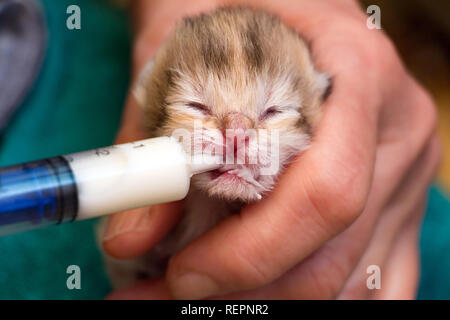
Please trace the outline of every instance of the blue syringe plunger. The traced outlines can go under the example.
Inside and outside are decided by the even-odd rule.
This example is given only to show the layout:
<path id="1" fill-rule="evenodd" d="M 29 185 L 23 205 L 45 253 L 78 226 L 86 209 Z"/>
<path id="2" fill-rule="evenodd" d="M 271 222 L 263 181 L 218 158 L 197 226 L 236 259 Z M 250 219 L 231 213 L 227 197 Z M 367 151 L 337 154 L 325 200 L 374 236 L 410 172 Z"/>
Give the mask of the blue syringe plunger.
<path id="1" fill-rule="evenodd" d="M 75 218 L 78 208 L 78 204 L 75 180 L 70 167 L 66 159 L 62 157 L 55 157 L 46 159 L 0 168 L 0 235 L 10 234 L 18 232 L 71 221 Z"/>

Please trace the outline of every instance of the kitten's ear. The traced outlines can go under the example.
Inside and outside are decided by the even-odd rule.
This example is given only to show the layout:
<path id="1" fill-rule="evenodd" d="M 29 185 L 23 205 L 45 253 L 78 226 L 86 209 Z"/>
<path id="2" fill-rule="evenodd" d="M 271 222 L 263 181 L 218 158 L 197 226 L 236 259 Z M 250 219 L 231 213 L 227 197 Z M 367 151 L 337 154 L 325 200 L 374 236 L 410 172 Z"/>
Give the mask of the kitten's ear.
<path id="1" fill-rule="evenodd" d="M 315 81 L 315 89 L 321 97 L 323 102 L 324 101 L 325 101 L 330 94 L 331 93 L 332 85 L 332 79 L 328 73 L 315 71 L 315 76 L 316 74 Z"/>
<path id="2" fill-rule="evenodd" d="M 147 96 L 148 94 L 146 85 L 148 82 L 151 76 L 154 64 L 154 60 L 152 59 L 146 64 L 144 68 L 140 73 L 138 77 L 138 79 L 134 89 L 133 90 L 133 95 L 136 100 L 141 107 L 145 106 L 147 102 Z"/>

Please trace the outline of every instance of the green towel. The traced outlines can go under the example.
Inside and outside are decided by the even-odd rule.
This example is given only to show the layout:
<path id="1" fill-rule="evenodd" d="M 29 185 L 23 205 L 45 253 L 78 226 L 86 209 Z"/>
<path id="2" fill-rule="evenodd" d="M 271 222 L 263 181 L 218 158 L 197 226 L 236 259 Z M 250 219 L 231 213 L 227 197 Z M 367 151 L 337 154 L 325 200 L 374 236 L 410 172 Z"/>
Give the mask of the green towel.
<path id="1" fill-rule="evenodd" d="M 83 150 L 111 144 L 118 127 L 122 108 L 128 84 L 130 66 L 129 61 L 130 39 L 125 14 L 100 1 L 90 0 L 43 0 L 50 31 L 49 46 L 43 68 L 32 92 L 10 123 L 0 142 L 0 165 L 4 165 Z M 96 245 L 94 233 L 94 221 L 84 221 L 0 238 L 0 299 L 102 299 L 110 290 L 110 285 L 105 275 L 100 254 Z M 450 204 L 436 188 L 432 188 L 421 240 L 422 256 L 422 274 L 419 298 L 450 298 Z M 72 4 L 80 5 L 82 18 L 82 30 L 66 30 L 66 7 Z M 67 276 L 66 270 L 69 265 L 78 265 L 81 269 L 81 290 L 68 290 L 66 284 Z"/>
<path id="2" fill-rule="evenodd" d="M 129 79 L 129 69 L 130 37 L 125 13 L 115 9 L 103 2 L 91 0 L 43 0 L 49 28 L 49 45 L 43 67 L 34 89 L 11 121 L 0 141 L 0 165 L 4 165 L 110 145 L 118 128 Z M 95 243 L 93 228 L 95 221 L 91 220 L 0 238 L 0 299 L 102 299 L 110 290 L 110 285 L 104 273 L 100 254 Z M 75 3 L 81 8 L 82 30 L 67 30 L 66 25 L 66 7 Z M 66 284 L 67 275 L 66 270 L 69 265 L 78 265 L 81 269 L 81 290 L 68 290 Z"/>

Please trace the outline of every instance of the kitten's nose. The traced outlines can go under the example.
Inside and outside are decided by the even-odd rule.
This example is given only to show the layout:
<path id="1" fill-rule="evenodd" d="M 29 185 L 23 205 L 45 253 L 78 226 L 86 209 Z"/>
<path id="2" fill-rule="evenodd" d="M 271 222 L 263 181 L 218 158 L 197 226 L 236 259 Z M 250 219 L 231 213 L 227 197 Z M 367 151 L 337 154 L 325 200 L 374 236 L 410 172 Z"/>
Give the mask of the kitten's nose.
<path id="1" fill-rule="evenodd" d="M 247 146 L 249 142 L 249 138 L 246 133 L 246 130 L 253 128 L 254 122 L 250 118 L 245 115 L 237 112 L 227 113 L 223 119 L 223 133 L 225 141 L 224 146 L 224 155 L 226 155 L 228 159 L 232 155 L 233 162 L 240 158 L 245 158 L 245 151 Z M 242 151 L 239 155 L 238 151 Z"/>
<path id="2" fill-rule="evenodd" d="M 254 123 L 253 122 L 250 118 L 243 114 L 238 112 L 231 112 L 227 114 L 226 114 L 223 119 L 223 125 L 224 129 L 243 129 L 244 131 L 253 127 Z"/>

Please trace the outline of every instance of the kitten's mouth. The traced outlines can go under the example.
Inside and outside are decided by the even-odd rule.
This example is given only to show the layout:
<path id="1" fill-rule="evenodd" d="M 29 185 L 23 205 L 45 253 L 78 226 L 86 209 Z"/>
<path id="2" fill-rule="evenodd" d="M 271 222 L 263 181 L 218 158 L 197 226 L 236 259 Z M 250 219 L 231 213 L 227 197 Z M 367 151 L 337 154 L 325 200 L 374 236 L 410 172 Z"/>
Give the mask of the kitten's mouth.
<path id="1" fill-rule="evenodd" d="M 253 175 L 252 171 L 247 167 L 243 166 L 238 168 L 234 167 L 235 168 L 222 168 L 214 170 L 210 172 L 210 176 L 212 180 L 217 180 L 219 179 L 227 181 L 249 184 L 259 189 L 264 189 L 262 185 L 257 181 Z M 258 193 L 258 198 L 262 197 Z"/>

